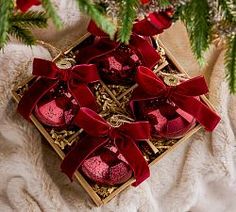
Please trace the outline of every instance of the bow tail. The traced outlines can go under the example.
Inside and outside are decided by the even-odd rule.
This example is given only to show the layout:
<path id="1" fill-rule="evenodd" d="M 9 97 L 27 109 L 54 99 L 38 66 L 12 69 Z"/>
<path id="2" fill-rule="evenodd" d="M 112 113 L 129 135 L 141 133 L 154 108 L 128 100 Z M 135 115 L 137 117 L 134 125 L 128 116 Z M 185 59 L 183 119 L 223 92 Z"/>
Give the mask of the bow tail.
<path id="1" fill-rule="evenodd" d="M 177 106 L 191 115 L 202 125 L 204 126 L 207 131 L 213 131 L 219 122 L 221 118 L 212 110 L 206 105 L 197 99 L 193 97 L 184 96 L 184 95 L 175 94 L 175 96 L 171 98 L 172 100 Z"/>
<path id="2" fill-rule="evenodd" d="M 73 148 L 65 157 L 61 164 L 61 171 L 63 172 L 72 180 L 73 175 L 78 168 L 80 168 L 80 167 L 85 160 L 100 147 L 107 143 L 108 139 L 87 136 L 83 138 L 78 142 L 76 144 Z"/>
<path id="3" fill-rule="evenodd" d="M 95 111 L 97 111 L 98 107 L 96 106 L 98 106 L 93 94 L 86 84 L 84 83 L 79 83 L 75 85 L 70 85 L 68 86 L 70 90 L 70 91 L 77 101 L 79 103 L 80 107 L 86 107 L 91 109 Z"/>
<path id="4" fill-rule="evenodd" d="M 132 170 L 133 170 L 136 181 L 131 185 L 136 186 L 137 186 L 150 176 L 150 171 L 148 165 L 141 152 L 136 145 L 133 139 L 129 136 L 125 136 L 121 138 L 117 138 L 116 142 L 115 142 L 117 147 L 120 152 L 125 158 Z"/>
<path id="5" fill-rule="evenodd" d="M 50 80 L 45 78 L 41 78 L 35 82 L 29 89 L 29 90 L 25 92 L 18 105 L 17 111 L 26 119 L 30 119 L 29 118 L 33 110 L 40 99 L 57 84 L 57 81 L 55 80 Z"/>

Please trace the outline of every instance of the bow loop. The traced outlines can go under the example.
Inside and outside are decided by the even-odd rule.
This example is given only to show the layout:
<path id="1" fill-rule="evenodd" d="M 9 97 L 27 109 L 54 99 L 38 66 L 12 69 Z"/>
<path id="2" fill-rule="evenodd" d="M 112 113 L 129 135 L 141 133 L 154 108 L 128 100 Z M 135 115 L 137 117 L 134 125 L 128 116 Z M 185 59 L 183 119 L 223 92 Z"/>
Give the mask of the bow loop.
<path id="1" fill-rule="evenodd" d="M 191 96 L 199 96 L 204 94 L 208 92 L 208 87 L 204 77 L 202 76 L 198 76 L 187 80 L 176 86 L 178 94 L 182 95 Z"/>
<path id="2" fill-rule="evenodd" d="M 151 95 L 151 94 L 155 93 L 156 94 L 160 94 L 158 93 L 162 92 L 167 89 L 166 86 L 160 78 L 158 78 L 156 74 L 148 68 L 144 66 L 139 66 L 137 70 L 136 79 L 137 83 L 141 86 L 139 87 L 144 87 L 146 88 L 145 91 L 146 92 Z"/>
<path id="3" fill-rule="evenodd" d="M 89 135 L 97 137 L 103 137 L 108 136 L 111 126 L 100 116 L 93 111 L 87 108 L 83 107 L 81 107 L 79 111 L 74 120 L 75 124 L 77 124 L 79 127 L 84 129 Z"/>

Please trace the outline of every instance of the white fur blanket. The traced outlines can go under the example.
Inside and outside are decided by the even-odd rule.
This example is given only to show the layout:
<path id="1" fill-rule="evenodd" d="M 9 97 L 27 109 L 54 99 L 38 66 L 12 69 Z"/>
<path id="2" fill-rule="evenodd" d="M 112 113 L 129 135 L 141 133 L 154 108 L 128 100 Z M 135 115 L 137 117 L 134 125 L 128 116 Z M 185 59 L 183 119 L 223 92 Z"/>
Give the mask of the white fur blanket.
<path id="1" fill-rule="evenodd" d="M 220 212 L 225 211 L 229 212 L 236 211 L 235 140 L 234 134 L 236 129 L 236 97 L 229 94 L 224 77 L 225 73 L 223 63 L 224 51 L 220 48 L 212 47 L 206 55 L 207 64 L 202 70 L 197 64 L 191 52 L 185 29 L 181 24 L 177 23 L 162 35 L 161 39 L 184 67 L 192 75 L 204 73 L 209 82 L 210 90 L 210 100 L 222 116 L 222 120 L 216 130 L 211 134 L 201 130 L 185 143 L 179 147 L 151 169 L 151 177 L 137 188 L 130 188 L 119 195 L 108 204 L 99 208 L 95 207 L 86 193 L 78 183 L 70 183 L 67 177 L 60 172 L 60 159 L 47 143 L 43 141 L 36 128 L 15 113 L 16 105 L 11 96 L 11 89 L 29 75 L 31 71 L 32 57 L 50 58 L 49 52 L 44 47 L 36 46 L 31 48 L 15 42 L 9 43 L 0 55 L 0 192 L 0 210 L 5 212 L 12 211 L 97 211 L 164 212 L 181 211 L 202 212 L 209 211 Z M 66 28 L 61 32 L 57 32 L 51 27 L 45 30 L 34 32 L 41 39 L 46 40 L 61 48 L 65 48 L 86 30 L 87 19 L 81 16 L 75 8 L 75 0 L 55 1 L 59 12 L 65 23 Z"/>

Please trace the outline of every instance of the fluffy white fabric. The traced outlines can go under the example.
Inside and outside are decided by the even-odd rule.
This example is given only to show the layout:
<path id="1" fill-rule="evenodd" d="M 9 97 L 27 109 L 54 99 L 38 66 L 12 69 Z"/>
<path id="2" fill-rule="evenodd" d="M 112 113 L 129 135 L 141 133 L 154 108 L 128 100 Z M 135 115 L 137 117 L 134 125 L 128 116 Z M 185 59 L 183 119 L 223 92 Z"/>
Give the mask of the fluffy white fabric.
<path id="1" fill-rule="evenodd" d="M 47 59 L 51 57 L 47 49 L 40 46 L 28 47 L 18 43 L 9 43 L 0 55 L 0 138 L 0 210 L 5 212 L 12 211 L 111 211 L 149 212 L 156 211 L 164 212 L 181 211 L 202 212 L 209 211 L 220 212 L 225 211 L 229 212 L 236 211 L 235 149 L 236 107 L 236 97 L 229 94 L 224 77 L 225 73 L 223 63 L 224 51 L 220 48 L 212 47 L 206 55 L 208 64 L 201 70 L 191 52 L 185 29 L 181 24 L 177 23 L 172 28 L 160 36 L 162 40 L 188 72 L 192 75 L 204 73 L 209 82 L 210 90 L 209 98 L 222 116 L 222 120 L 216 130 L 211 134 L 201 130 L 190 139 L 167 156 L 151 169 L 151 177 L 137 188 L 130 188 L 119 195 L 108 204 L 100 208 L 96 208 L 86 193 L 78 183 L 71 183 L 60 171 L 60 159 L 52 149 L 41 137 L 35 128 L 16 113 L 16 105 L 11 96 L 11 90 L 31 73 L 32 57 L 39 57 Z M 48 29 L 34 32 L 41 39 L 46 40 L 63 49 L 73 42 L 85 31 L 88 20 L 79 14 L 73 0 L 55 1 L 59 12 L 65 23 L 66 28 L 58 33 L 51 25 Z"/>

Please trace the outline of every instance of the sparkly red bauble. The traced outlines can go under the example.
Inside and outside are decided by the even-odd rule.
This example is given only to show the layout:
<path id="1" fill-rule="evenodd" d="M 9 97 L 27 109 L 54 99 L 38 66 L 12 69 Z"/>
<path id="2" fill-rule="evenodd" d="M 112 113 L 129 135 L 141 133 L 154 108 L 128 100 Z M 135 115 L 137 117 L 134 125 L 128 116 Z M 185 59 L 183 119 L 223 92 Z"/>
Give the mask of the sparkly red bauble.
<path id="1" fill-rule="evenodd" d="M 115 146 L 108 145 L 104 147 L 103 147 L 99 150 L 91 157 L 85 160 L 81 168 L 82 172 L 90 179 L 95 182 L 99 184 L 106 185 L 114 185 L 121 184 L 125 182 L 132 177 L 132 171 L 128 164 L 127 163 L 124 157 L 120 154 Z"/>
<path id="2" fill-rule="evenodd" d="M 121 44 L 120 46 L 113 51 L 105 55 L 95 59 L 93 61 L 98 67 L 100 75 L 100 76 L 104 82 L 111 84 L 115 84 L 124 85 L 134 83 L 134 79 L 137 67 L 142 64 L 142 63 L 139 56 L 138 55 L 137 51 L 132 48 L 129 46 Z"/>
<path id="3" fill-rule="evenodd" d="M 76 114 L 78 110 L 78 105 L 75 100 L 72 96 L 68 91 L 66 87 L 67 86 L 62 84 L 52 89 L 42 98 L 40 100 L 37 104 L 35 108 L 34 114 L 42 124 L 52 127 L 64 127 L 70 124 L 73 118 Z"/>
<path id="4" fill-rule="evenodd" d="M 196 121 L 191 115 L 176 107 L 174 104 L 163 98 L 164 99 L 159 99 L 142 101 L 142 102 L 135 103 L 135 112 L 138 119 L 145 119 L 150 121 L 152 132 L 152 137 L 158 138 L 160 137 L 172 139 L 176 139 L 184 136 L 189 130 L 195 126 Z"/>

